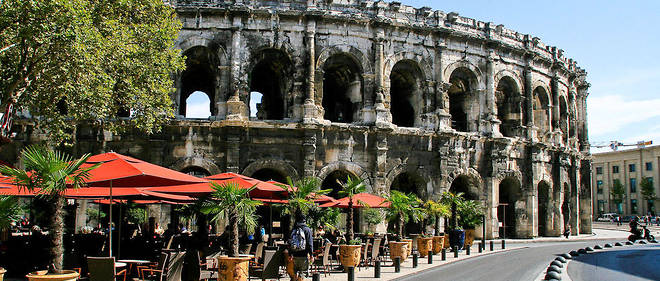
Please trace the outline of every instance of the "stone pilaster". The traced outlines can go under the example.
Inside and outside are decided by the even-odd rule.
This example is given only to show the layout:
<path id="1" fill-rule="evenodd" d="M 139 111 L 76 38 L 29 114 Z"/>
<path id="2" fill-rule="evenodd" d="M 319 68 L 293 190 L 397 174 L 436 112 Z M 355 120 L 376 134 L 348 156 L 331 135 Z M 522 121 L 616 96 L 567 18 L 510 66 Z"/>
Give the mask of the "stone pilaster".
<path id="1" fill-rule="evenodd" d="M 561 124 L 561 120 L 559 100 L 559 79 L 556 75 L 552 77 L 551 82 L 552 108 L 552 129 L 553 141 L 555 145 L 560 146 L 563 144 L 562 137 Z"/>
<path id="2" fill-rule="evenodd" d="M 304 159 L 303 162 L 303 177 L 311 177 L 315 176 L 316 170 L 315 172 L 316 166 L 316 141 L 317 143 L 316 132 L 313 130 L 306 130 L 304 134 L 305 136 L 303 142 Z"/>
<path id="3" fill-rule="evenodd" d="M 527 138 L 532 141 L 538 141 L 537 134 L 537 129 L 534 125 L 533 100 L 534 101 L 532 85 L 532 71 L 530 67 L 527 67 L 524 72 L 524 83 L 525 99 L 526 109 L 524 113 L 527 117 L 527 124 L 525 124 L 527 127 Z"/>
<path id="4" fill-rule="evenodd" d="M 485 106 L 483 106 L 482 114 L 482 133 L 489 136 L 499 137 L 502 136 L 499 130 L 499 126 L 501 121 L 497 119 L 497 111 L 496 104 L 494 78 L 495 74 L 494 67 L 494 52 L 491 52 L 487 58 L 486 69 L 486 84 L 485 95 L 479 95 L 485 97 Z"/>
<path id="5" fill-rule="evenodd" d="M 241 121 L 247 120 L 248 116 L 247 111 L 248 109 L 244 102 L 241 100 L 240 95 L 243 88 L 246 83 L 243 81 L 241 65 L 242 62 L 241 57 L 241 51 L 243 48 L 241 44 L 242 34 L 241 36 L 242 28 L 242 19 L 239 15 L 233 18 L 233 23 L 231 63 L 231 91 L 230 96 L 226 103 L 227 109 L 227 113 L 226 120 Z"/>
<path id="6" fill-rule="evenodd" d="M 315 101 L 315 71 L 316 66 L 315 43 L 315 36 L 316 24 L 315 20 L 311 19 L 307 21 L 307 31 L 305 35 L 307 46 L 307 51 L 309 60 L 308 63 L 308 68 L 306 80 L 307 80 L 307 95 L 303 105 L 303 123 L 318 123 L 320 118 L 323 118 L 320 115 L 319 108 Z M 314 5 L 314 0 L 308 0 L 308 7 L 311 1 Z"/>
<path id="7" fill-rule="evenodd" d="M 226 153 L 225 151 L 226 159 L 226 172 L 240 173 L 240 143 L 241 137 L 238 135 L 227 135 L 226 140 L 227 144 L 226 145 Z"/>

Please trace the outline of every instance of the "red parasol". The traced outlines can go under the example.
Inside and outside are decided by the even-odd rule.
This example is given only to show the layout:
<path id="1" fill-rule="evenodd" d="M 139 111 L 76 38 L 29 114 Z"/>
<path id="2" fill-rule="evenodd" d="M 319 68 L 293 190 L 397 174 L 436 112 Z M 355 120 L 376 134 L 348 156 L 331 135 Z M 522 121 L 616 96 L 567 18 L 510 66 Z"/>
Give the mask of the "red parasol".
<path id="1" fill-rule="evenodd" d="M 390 204 L 389 202 L 386 202 L 386 198 L 371 194 L 367 193 L 360 193 L 352 196 L 353 208 L 361 208 L 365 207 L 376 208 L 388 208 Z M 333 202 L 329 202 L 321 205 L 320 207 L 327 207 L 348 208 L 348 197 L 344 197 Z M 361 203 L 364 203 L 368 206 L 365 206 Z"/>

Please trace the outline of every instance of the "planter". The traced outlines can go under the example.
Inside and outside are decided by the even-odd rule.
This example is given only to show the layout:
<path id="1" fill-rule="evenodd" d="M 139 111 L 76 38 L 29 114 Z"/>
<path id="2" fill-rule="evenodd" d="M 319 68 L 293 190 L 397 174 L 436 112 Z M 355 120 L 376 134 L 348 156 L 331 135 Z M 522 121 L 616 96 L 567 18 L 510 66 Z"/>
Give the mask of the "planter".
<path id="1" fill-rule="evenodd" d="M 433 250 L 433 238 L 431 237 L 419 237 L 418 239 L 417 237 L 417 242 L 418 250 L 420 257 L 426 257 L 428 254 L 428 252 Z"/>
<path id="2" fill-rule="evenodd" d="M 459 250 L 463 248 L 465 237 L 465 232 L 462 230 L 450 230 L 449 233 L 449 243 L 451 248 L 457 247 Z"/>
<path id="3" fill-rule="evenodd" d="M 408 249 L 407 251 L 408 243 L 406 242 L 389 242 L 390 255 L 393 260 L 395 258 L 399 256 L 402 262 L 408 257 Z"/>
<path id="4" fill-rule="evenodd" d="M 0 281 L 3 281 L 3 277 L 6 272 L 6 271 L 5 269 L 0 267 Z"/>
<path id="5" fill-rule="evenodd" d="M 218 260 L 218 281 L 247 281 L 249 276 L 248 268 L 250 259 L 249 257 L 235 257 L 221 256 L 217 258 Z"/>
<path id="6" fill-rule="evenodd" d="M 40 270 L 42 271 L 37 271 L 30 273 L 26 275 L 29 281 L 76 281 L 79 276 L 78 272 L 71 270 L 62 270 L 62 272 L 57 274 L 53 273 L 48 273 L 48 270 Z"/>
<path id="7" fill-rule="evenodd" d="M 361 252 L 362 245 L 340 245 L 339 251 L 340 255 L 339 259 L 341 264 L 346 268 L 351 267 L 356 267 L 360 264 Z"/>
<path id="8" fill-rule="evenodd" d="M 436 254 L 440 253 L 444 246 L 445 235 L 441 235 L 443 236 L 433 236 L 432 241 L 433 239 L 433 253 Z"/>
<path id="9" fill-rule="evenodd" d="M 444 236 L 443 243 L 443 248 L 447 249 L 448 248 L 450 247 L 449 238 L 448 232 L 447 234 L 443 235 Z"/>
<path id="10" fill-rule="evenodd" d="M 408 243 L 407 248 L 407 256 L 410 256 L 412 252 L 413 246 L 413 240 L 411 239 L 401 239 L 401 242 L 405 242 Z"/>
<path id="11" fill-rule="evenodd" d="M 465 232 L 465 239 L 464 246 L 467 247 L 472 246 L 474 241 L 474 239 L 475 229 L 466 229 Z"/>

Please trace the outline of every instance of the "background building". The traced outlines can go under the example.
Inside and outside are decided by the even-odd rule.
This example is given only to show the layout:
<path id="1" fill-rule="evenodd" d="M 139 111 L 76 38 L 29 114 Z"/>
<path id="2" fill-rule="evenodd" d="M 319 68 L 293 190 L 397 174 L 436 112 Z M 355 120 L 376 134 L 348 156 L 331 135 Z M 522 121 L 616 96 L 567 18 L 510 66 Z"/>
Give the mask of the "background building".
<path id="1" fill-rule="evenodd" d="M 370 192 L 383 195 L 394 189 L 414 193 L 423 198 L 438 198 L 443 191 L 464 192 L 468 198 L 481 201 L 486 208 L 486 236 L 495 237 L 559 236 L 569 223 L 574 233 L 591 233 L 591 172 L 586 115 L 586 101 L 589 86 L 585 72 L 559 48 L 543 44 L 537 37 L 516 32 L 499 25 L 426 8 L 415 8 L 394 2 L 351 0 L 336 1 L 304 0 L 219 1 L 172 1 L 184 26 L 175 45 L 187 58 L 185 71 L 176 74 L 176 91 L 171 95 L 181 116 L 152 137 L 129 131 L 117 136 L 96 127 L 79 125 L 73 153 L 114 151 L 195 175 L 207 175 L 225 171 L 240 173 L 260 179 L 282 181 L 287 177 L 317 176 L 325 188 L 338 189 L 337 180 L 350 176 L 363 178 Z M 13 163 L 23 145 L 39 139 L 39 133 L 26 121 L 17 123 L 15 144 L 4 147 L 0 158 Z M 192 95 L 206 97 L 211 117 L 201 119 L 187 117 L 187 103 Z"/>
<path id="2" fill-rule="evenodd" d="M 656 198 L 660 192 L 658 186 L 660 155 L 660 145 L 641 148 L 593 154 L 593 165 L 592 176 L 594 215 L 605 213 L 620 213 L 624 215 L 644 215 L 656 213 Z M 618 182 L 623 186 L 624 192 L 621 202 L 617 203 L 612 193 L 613 186 Z M 652 186 L 655 196 L 650 198 L 643 195 L 643 182 L 646 178 Z"/>

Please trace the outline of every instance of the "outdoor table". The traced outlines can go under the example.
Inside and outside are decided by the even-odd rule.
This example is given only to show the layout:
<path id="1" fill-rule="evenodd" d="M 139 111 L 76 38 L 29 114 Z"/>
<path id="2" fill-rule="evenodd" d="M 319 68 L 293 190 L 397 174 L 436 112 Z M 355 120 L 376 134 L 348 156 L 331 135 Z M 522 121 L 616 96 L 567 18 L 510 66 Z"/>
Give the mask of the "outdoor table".
<path id="1" fill-rule="evenodd" d="M 127 264 L 122 262 L 115 262 L 115 268 L 119 268 L 126 267 Z"/>
<path id="2" fill-rule="evenodd" d="M 118 260 L 117 264 L 118 263 L 123 263 L 128 265 L 127 271 L 128 272 L 126 273 L 130 275 L 134 266 L 136 267 L 140 265 L 152 263 L 151 261 L 145 260 L 127 259 L 123 259 L 125 260 Z"/>

